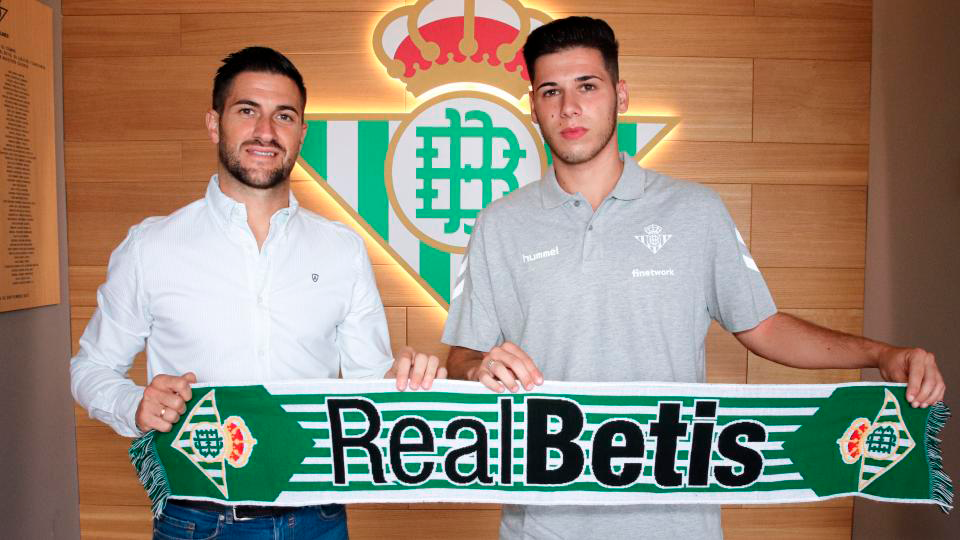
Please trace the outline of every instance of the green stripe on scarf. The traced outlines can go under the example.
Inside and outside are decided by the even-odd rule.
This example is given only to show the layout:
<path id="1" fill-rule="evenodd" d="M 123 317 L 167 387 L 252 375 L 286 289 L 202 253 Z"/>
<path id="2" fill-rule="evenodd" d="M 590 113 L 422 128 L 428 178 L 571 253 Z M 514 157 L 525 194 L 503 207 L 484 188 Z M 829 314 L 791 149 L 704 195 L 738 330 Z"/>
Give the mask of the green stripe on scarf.
<path id="1" fill-rule="evenodd" d="M 351 381 L 317 380 L 250 386 L 196 386 L 184 418 L 168 433 L 151 433 L 133 443 L 130 455 L 158 513 L 168 497 L 212 500 L 225 503 L 291 506 L 331 503 L 440 501 L 536 504 L 758 504 L 802 502 L 854 495 L 889 501 L 937 504 L 945 510 L 952 508 L 952 485 L 942 468 L 938 435 L 950 413 L 943 403 L 927 409 L 912 409 L 904 398 L 904 385 L 863 383 L 836 385 L 712 385 L 649 383 L 547 383 L 530 393 L 498 395 L 473 382 L 437 381 L 432 392 L 396 392 L 391 381 Z"/>

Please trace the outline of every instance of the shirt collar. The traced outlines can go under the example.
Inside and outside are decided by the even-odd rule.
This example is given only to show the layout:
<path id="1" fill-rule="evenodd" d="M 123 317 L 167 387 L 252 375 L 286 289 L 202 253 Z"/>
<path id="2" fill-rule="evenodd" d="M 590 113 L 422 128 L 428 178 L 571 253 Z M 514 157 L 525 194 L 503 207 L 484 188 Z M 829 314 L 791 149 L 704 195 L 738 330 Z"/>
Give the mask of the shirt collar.
<path id="1" fill-rule="evenodd" d="M 220 188 L 218 174 L 213 174 L 207 187 L 206 199 L 215 216 L 222 224 L 227 225 L 237 222 L 246 224 L 247 216 L 246 206 L 224 194 Z M 285 232 L 287 223 L 297 212 L 300 206 L 298 201 L 290 189 L 288 206 L 277 211 L 271 219 L 271 225 L 278 224 Z"/>
<path id="2" fill-rule="evenodd" d="M 647 177 L 645 169 L 639 166 L 634 158 L 622 152 L 620 156 L 624 166 L 620 179 L 611 193 L 612 197 L 623 200 L 632 200 L 640 198 L 644 194 Z"/>
<path id="3" fill-rule="evenodd" d="M 622 173 L 610 196 L 622 200 L 631 200 L 639 198 L 643 195 L 646 182 L 646 171 L 638 165 L 634 159 L 625 153 L 621 153 L 620 158 L 624 164 Z M 574 194 L 568 193 L 559 186 L 554 167 L 550 166 L 541 183 L 541 195 L 544 208 L 556 208 L 574 197 Z"/>

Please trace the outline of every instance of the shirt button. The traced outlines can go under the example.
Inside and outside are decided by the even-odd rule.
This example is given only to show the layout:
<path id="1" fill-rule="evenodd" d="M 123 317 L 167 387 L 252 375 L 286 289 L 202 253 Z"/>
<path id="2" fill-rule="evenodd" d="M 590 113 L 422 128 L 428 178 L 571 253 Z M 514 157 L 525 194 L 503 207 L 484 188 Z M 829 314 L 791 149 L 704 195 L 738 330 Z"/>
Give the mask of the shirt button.
<path id="1" fill-rule="evenodd" d="M 594 227 L 592 226 L 594 225 L 589 225 L 588 228 L 589 231 L 592 231 Z"/>
<path id="2" fill-rule="evenodd" d="M 575 200 L 573 204 L 574 204 L 575 207 L 579 207 L 581 203 L 580 200 Z"/>

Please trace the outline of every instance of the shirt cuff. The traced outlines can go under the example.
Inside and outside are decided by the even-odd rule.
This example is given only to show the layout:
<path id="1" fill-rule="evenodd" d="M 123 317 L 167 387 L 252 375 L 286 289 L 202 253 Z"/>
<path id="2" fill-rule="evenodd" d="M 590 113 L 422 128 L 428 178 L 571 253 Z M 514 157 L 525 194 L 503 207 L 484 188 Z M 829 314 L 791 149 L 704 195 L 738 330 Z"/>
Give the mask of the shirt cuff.
<path id="1" fill-rule="evenodd" d="M 117 401 L 117 415 L 119 423 L 118 428 L 123 428 L 123 432 L 118 429 L 121 435 L 136 438 L 146 434 L 138 428 L 136 421 L 136 413 L 144 393 L 144 387 L 138 386 L 132 386 L 124 391 Z"/>

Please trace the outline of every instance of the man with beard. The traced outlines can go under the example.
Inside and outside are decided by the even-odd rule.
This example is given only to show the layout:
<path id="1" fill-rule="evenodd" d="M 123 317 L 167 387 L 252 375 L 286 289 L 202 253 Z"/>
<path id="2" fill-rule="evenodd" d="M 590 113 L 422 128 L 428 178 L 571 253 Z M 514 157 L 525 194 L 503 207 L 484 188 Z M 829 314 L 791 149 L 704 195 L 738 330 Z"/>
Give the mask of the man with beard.
<path id="1" fill-rule="evenodd" d="M 464 263 L 466 268 L 452 303 L 442 341 L 452 346 L 447 365 L 452 377 L 480 381 L 495 392 L 529 390 L 544 380 L 705 382 L 705 339 L 711 319 L 716 320 L 756 354 L 786 365 L 803 368 L 879 368 L 887 380 L 908 382 L 907 397 L 913 406 L 926 407 L 942 399 L 945 385 L 932 355 L 921 349 L 901 348 L 835 332 L 778 312 L 758 269 L 719 197 L 705 186 L 676 180 L 639 167 L 629 156 L 617 155 L 616 116 L 628 110 L 628 85 L 618 77 L 616 38 L 606 22 L 585 17 L 555 20 L 531 32 L 523 49 L 532 88 L 530 95 L 531 112 L 553 153 L 554 162 L 545 177 L 489 205 L 477 220 Z M 721 538 L 720 509 L 715 506 L 581 506 L 505 506 L 501 526 L 501 538 L 602 539 L 626 536 L 654 539 Z M 549 257 L 522 257 L 549 250 Z"/>
<path id="2" fill-rule="evenodd" d="M 385 315 L 362 239 L 348 227 L 327 220 L 299 206 L 290 189 L 290 176 L 307 129 L 303 116 L 307 96 L 302 77 L 290 61 L 275 50 L 254 46 L 226 56 L 214 79 L 213 107 L 205 116 L 210 139 L 218 145 L 219 167 L 208 185 L 205 197 L 165 217 L 152 217 L 133 227 L 110 258 L 107 280 L 98 290 L 98 307 L 80 340 L 80 350 L 71 362 L 72 392 L 93 417 L 110 425 L 121 435 L 135 437 L 150 430 L 169 431 L 184 412 L 193 382 L 257 382 L 310 378 L 396 378 L 397 389 L 429 389 L 435 377 L 446 377 L 437 357 L 418 354 L 407 346 L 392 360 Z M 157 538 L 212 537 L 215 533 L 246 538 L 346 538 L 345 514 L 342 505 L 299 508 L 224 506 L 207 502 L 172 500 L 154 523 Z M 139 387 L 126 377 L 135 355 L 146 347 L 149 386 Z"/>

